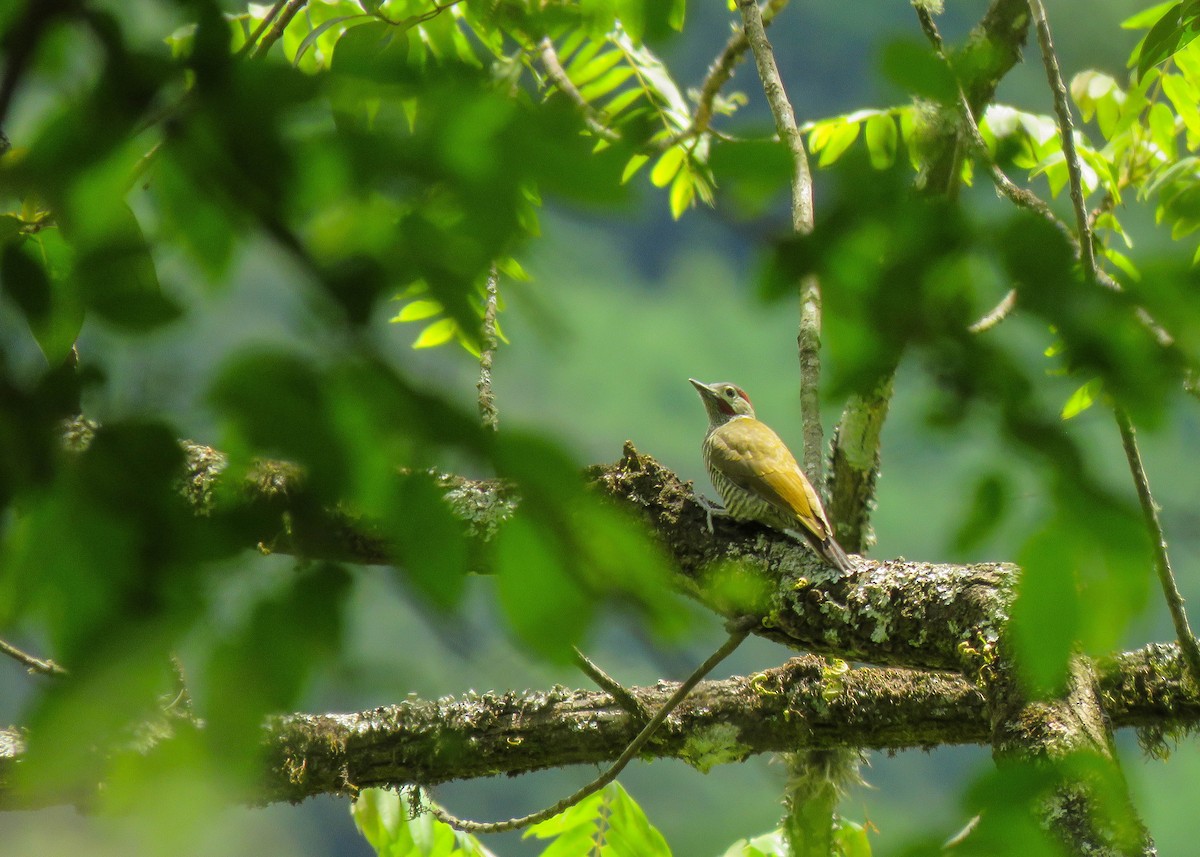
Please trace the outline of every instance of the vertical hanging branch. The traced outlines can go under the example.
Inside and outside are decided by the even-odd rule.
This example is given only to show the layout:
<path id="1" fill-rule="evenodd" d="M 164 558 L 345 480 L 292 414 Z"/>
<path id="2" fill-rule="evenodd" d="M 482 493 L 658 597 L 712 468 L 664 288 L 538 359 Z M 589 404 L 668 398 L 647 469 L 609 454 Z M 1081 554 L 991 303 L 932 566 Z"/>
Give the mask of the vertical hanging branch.
<path id="1" fill-rule="evenodd" d="M 876 485 L 880 467 L 881 434 L 889 409 L 894 387 L 894 372 L 884 375 L 871 393 L 851 397 L 835 430 L 831 460 L 830 500 L 828 509 L 838 542 L 846 550 L 853 553 L 865 553 L 875 541 L 870 517 L 875 507 Z"/>
<path id="2" fill-rule="evenodd" d="M 1076 655 L 1071 662 L 1067 687 L 1060 697 L 1030 702 L 1016 677 L 1016 670 L 1009 656 L 1000 659 L 986 690 L 993 723 L 993 754 L 998 763 L 1012 757 L 1025 763 L 1054 762 L 1078 753 L 1099 760 L 1112 772 L 1120 792 L 1104 793 L 1086 778 L 1063 771 L 1064 777 L 1038 811 L 1041 821 L 1073 855 L 1103 854 L 1139 855 L 1156 853 L 1152 838 L 1141 823 L 1123 787 L 1110 724 L 1106 720 L 1093 666 L 1085 658 Z M 1095 286 L 1097 271 L 1088 216 L 1084 204 L 1081 167 L 1074 143 L 1070 109 L 1041 0 L 1028 1 L 1057 115 L 1079 232 L 1080 255 L 1087 282 Z"/>
<path id="3" fill-rule="evenodd" d="M 813 192 L 811 171 L 802 136 L 783 85 L 765 29 L 762 11 L 755 0 L 739 0 L 738 4 L 746 37 L 754 56 L 759 76 L 773 116 L 778 135 L 788 148 L 793 158 L 791 213 L 793 228 L 798 234 L 806 235 L 812 232 L 814 225 Z M 820 419 L 819 393 L 821 304 L 819 284 L 815 277 L 804 277 L 800 285 L 801 312 L 797 340 L 801 379 L 801 414 L 803 438 L 803 468 L 813 485 L 823 485 L 823 434 Z"/>
<path id="4" fill-rule="evenodd" d="M 792 854 L 800 855 L 829 854 L 837 800 L 844 785 L 857 779 L 860 756 L 856 750 L 840 749 L 823 752 L 801 752 L 789 756 L 790 780 L 785 797 L 786 810 L 783 828 Z M 813 189 L 811 171 L 801 132 L 788 99 L 766 34 L 762 11 L 755 0 L 738 0 L 745 35 L 755 58 L 757 70 L 781 140 L 788 147 L 793 159 L 791 214 L 795 233 L 808 236 L 814 227 Z M 797 340 L 800 369 L 804 469 L 812 485 L 823 486 L 823 439 L 819 404 L 821 300 L 818 278 L 808 275 L 800 284 L 801 310 Z"/>
<path id="5" fill-rule="evenodd" d="M 489 271 L 486 283 L 480 359 L 480 374 L 477 384 L 479 412 L 484 427 L 494 431 L 498 430 L 498 412 L 492 387 L 492 370 L 494 355 L 498 345 L 497 324 L 498 296 L 498 271 L 494 262 Z"/>
<path id="6" fill-rule="evenodd" d="M 1114 410 L 1124 449 L 1136 487 L 1146 526 L 1152 538 L 1155 569 L 1171 616 L 1182 653 L 1194 683 L 1200 687 L 1200 649 L 1187 617 L 1183 598 L 1178 589 L 1167 550 L 1165 537 L 1142 461 L 1133 424 L 1124 409 L 1118 406 Z"/>
<path id="7" fill-rule="evenodd" d="M 1200 686 L 1200 647 L 1191 629 L 1166 550 L 1165 538 L 1143 466 L 1132 422 L 1123 408 L 1118 403 L 1113 411 L 1154 550 L 1154 564 L 1185 660 L 1193 680 Z M 1068 172 L 1070 192 L 1078 226 L 1080 257 L 1087 280 L 1095 284 L 1100 278 L 1095 255 L 1090 219 L 1084 199 L 1080 159 L 1073 140 L 1072 123 L 1066 88 L 1060 72 L 1044 7 L 1041 0 L 1029 0 L 1030 9 L 1034 20 L 1048 80 L 1053 94 Z"/>
<path id="8" fill-rule="evenodd" d="M 1068 171 L 1070 194 L 1076 216 L 1081 260 L 1085 274 L 1090 281 L 1096 281 L 1097 273 L 1090 219 L 1084 201 L 1081 164 L 1073 135 L 1073 124 L 1067 96 L 1067 90 L 1059 68 L 1044 7 L 1041 0 L 1029 0 L 1029 6 L 1034 22 L 1058 121 L 1063 151 Z"/>

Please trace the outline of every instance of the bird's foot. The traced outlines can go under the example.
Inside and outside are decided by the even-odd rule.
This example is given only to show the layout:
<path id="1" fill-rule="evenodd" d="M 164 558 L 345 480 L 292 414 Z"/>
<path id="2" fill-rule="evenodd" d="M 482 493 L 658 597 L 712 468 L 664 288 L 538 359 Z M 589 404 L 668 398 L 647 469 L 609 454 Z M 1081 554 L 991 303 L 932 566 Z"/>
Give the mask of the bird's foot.
<path id="1" fill-rule="evenodd" d="M 706 519 L 706 527 L 709 534 L 714 534 L 713 518 L 716 516 L 727 516 L 725 507 L 701 495 L 697 495 L 698 500 L 705 509 Z"/>

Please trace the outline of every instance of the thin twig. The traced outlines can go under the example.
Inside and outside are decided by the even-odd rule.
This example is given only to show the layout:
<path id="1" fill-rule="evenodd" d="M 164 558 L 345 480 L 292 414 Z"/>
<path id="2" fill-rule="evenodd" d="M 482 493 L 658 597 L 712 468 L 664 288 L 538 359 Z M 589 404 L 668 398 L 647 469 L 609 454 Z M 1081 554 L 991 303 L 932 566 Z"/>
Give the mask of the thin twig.
<path id="1" fill-rule="evenodd" d="M 992 310 L 968 327 L 969 333 L 978 334 L 988 331 L 1004 320 L 1017 303 L 1017 289 L 1010 289 Z"/>
<path id="2" fill-rule="evenodd" d="M 574 648 L 574 659 L 578 667 L 601 688 L 612 696 L 619 705 L 630 714 L 642 721 L 649 720 L 650 714 L 636 697 L 610 676 L 598 665 L 590 659 L 578 648 Z"/>
<path id="3" fill-rule="evenodd" d="M 1044 6 L 1040 0 L 1027 0 L 1034 21 L 1048 81 L 1051 89 L 1068 172 L 1070 193 L 1077 220 L 1079 249 L 1084 271 L 1089 280 L 1095 281 L 1097 269 L 1090 222 L 1083 194 L 1081 161 L 1075 145 L 1071 113 L 1067 98 L 1067 90 L 1060 71 Z"/>
<path id="4" fill-rule="evenodd" d="M 248 38 L 246 42 L 240 47 L 236 55 L 238 57 L 242 57 L 255 47 L 263 33 L 277 17 L 287 0 L 277 0 L 274 4 L 268 11 L 265 17 L 260 21 L 258 25 Z"/>
<path id="5" fill-rule="evenodd" d="M 550 79 L 558 89 L 562 93 L 579 108 L 589 129 L 598 136 L 609 141 L 621 140 L 620 134 L 604 124 L 601 118 L 603 114 L 587 101 L 565 72 L 552 39 L 547 35 L 539 44 L 539 53 L 542 65 Z"/>
<path id="6" fill-rule="evenodd" d="M 482 332 L 482 346 L 480 354 L 480 375 L 477 383 L 479 411 L 484 427 L 495 431 L 499 428 L 498 414 L 492 383 L 492 371 L 494 355 L 498 345 L 497 322 L 498 296 L 498 273 L 495 263 L 490 268 L 486 283 L 486 293 Z"/>
<path id="7" fill-rule="evenodd" d="M 1200 686 L 1200 648 L 1187 620 L 1183 599 L 1178 590 L 1167 552 L 1165 537 L 1141 459 L 1132 422 L 1119 403 L 1113 410 L 1137 491 L 1145 522 L 1154 543 L 1154 563 L 1184 656 L 1194 681 Z M 1097 281 L 1098 270 L 1093 246 L 1090 217 L 1083 198 L 1081 165 L 1078 152 L 1074 145 L 1071 117 L 1046 15 L 1041 0 L 1028 0 L 1037 31 L 1047 76 L 1053 95 L 1079 233 L 1080 249 L 1085 275 L 1091 283 Z M 1157 326 L 1147 314 L 1138 316 L 1154 330 Z"/>
<path id="8" fill-rule="evenodd" d="M 766 35 L 762 11 L 755 0 L 738 0 L 738 6 L 742 16 L 744 31 L 755 58 L 758 72 L 780 138 L 787 146 L 793 157 L 794 167 L 792 185 L 792 220 L 795 231 L 801 234 L 810 234 L 814 225 L 814 217 L 811 173 L 802 135 L 797 125 L 793 109 L 787 97 L 770 44 Z"/>
<path id="9" fill-rule="evenodd" d="M 261 42 L 257 44 L 253 54 L 253 59 L 258 59 L 266 55 L 274 44 L 282 35 L 295 16 L 306 4 L 308 0 L 287 0 L 286 6 L 278 16 L 274 23 Z"/>
<path id="10" fill-rule="evenodd" d="M 26 666 L 31 673 L 38 673 L 48 675 L 62 676 L 67 674 L 67 670 L 52 660 L 39 658 L 24 651 L 3 640 L 0 640 L 0 652 L 16 660 Z"/>
<path id="11" fill-rule="evenodd" d="M 793 157 L 792 200 L 792 221 L 794 230 L 801 235 L 810 234 L 814 227 L 813 188 L 811 171 L 802 135 L 782 82 L 770 43 L 766 35 L 762 12 L 756 0 L 738 0 L 744 32 L 754 55 L 758 72 L 780 138 L 787 146 Z M 804 469 L 813 485 L 823 485 L 823 434 L 820 419 L 819 395 L 820 361 L 821 299 L 817 278 L 810 276 L 803 279 L 800 285 L 801 311 L 797 339 L 800 368 L 801 421 L 804 444 L 803 457 Z"/>
<path id="12" fill-rule="evenodd" d="M 726 642 L 718 649 L 686 679 L 643 728 L 609 769 L 590 783 L 552 806 L 535 813 L 501 822 L 478 822 L 459 818 L 433 804 L 423 807 L 439 820 L 459 830 L 474 833 L 497 833 L 519 829 L 551 818 L 600 790 L 613 781 L 641 750 L 671 713 L 679 706 L 698 683 L 745 640 L 751 626 L 748 620 L 735 625 Z"/>
<path id="13" fill-rule="evenodd" d="M 697 108 L 689 127 L 678 135 L 668 140 L 665 149 L 685 139 L 708 132 L 714 113 L 714 103 L 717 95 L 733 76 L 735 68 L 750 45 L 743 29 L 737 29 L 730 37 L 722 50 L 710 66 L 698 90 Z M 787 6 L 789 0 L 769 0 L 760 8 L 764 28 L 769 27 L 778 13 Z"/>
<path id="14" fill-rule="evenodd" d="M 960 118 L 968 137 L 967 141 L 973 156 L 987 167 L 991 178 L 998 191 L 1017 206 L 1035 213 L 1053 225 L 1067 238 L 1078 253 L 1078 241 L 1071 229 L 1056 216 L 1048 204 L 1033 192 L 1016 185 L 993 160 L 985 142 L 965 92 L 955 74 Z M 933 46 L 937 55 L 953 72 L 953 68 L 945 52 L 942 37 L 929 11 L 921 5 L 913 4 L 923 31 Z"/>
<path id="15" fill-rule="evenodd" d="M 821 371 L 820 345 L 821 341 L 822 298 L 818 279 L 814 274 L 802 278 L 799 289 L 800 313 L 797 335 L 797 350 L 800 373 L 800 405 L 803 443 L 803 463 L 805 472 L 812 486 L 824 486 L 824 443 L 820 412 L 819 382 Z"/>
<path id="16" fill-rule="evenodd" d="M 1181 650 L 1195 684 L 1200 688 L 1200 647 L 1190 627 L 1186 613 L 1183 599 L 1178 589 L 1169 559 L 1165 537 L 1140 454 L 1132 422 L 1123 407 L 1117 406 L 1114 410 L 1124 449 L 1135 484 L 1145 523 L 1153 541 L 1154 565 L 1175 629 Z"/>

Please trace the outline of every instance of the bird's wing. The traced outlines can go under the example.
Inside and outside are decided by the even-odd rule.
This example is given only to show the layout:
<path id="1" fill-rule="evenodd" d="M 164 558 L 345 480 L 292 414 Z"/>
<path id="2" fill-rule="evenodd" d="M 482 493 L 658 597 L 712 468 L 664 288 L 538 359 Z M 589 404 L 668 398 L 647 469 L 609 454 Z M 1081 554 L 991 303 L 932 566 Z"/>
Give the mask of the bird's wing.
<path id="1" fill-rule="evenodd" d="M 754 493 L 786 515 L 798 518 L 800 523 L 823 541 L 829 536 L 829 528 L 819 499 L 792 454 L 775 432 L 762 422 L 752 418 L 740 418 L 729 421 L 712 433 L 713 461 L 720 471 L 736 485 Z"/>

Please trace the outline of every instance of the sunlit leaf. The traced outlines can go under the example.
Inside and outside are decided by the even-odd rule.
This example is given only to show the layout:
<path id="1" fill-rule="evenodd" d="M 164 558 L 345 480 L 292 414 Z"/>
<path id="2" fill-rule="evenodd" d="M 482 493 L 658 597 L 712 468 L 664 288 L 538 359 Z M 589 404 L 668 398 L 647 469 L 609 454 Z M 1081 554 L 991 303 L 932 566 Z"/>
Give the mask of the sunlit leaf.
<path id="1" fill-rule="evenodd" d="M 651 181 L 656 187 L 666 187 L 675 177 L 680 170 L 686 157 L 686 153 L 682 147 L 674 146 L 662 153 L 652 170 L 650 175 Z"/>
<path id="2" fill-rule="evenodd" d="M 894 118 L 888 114 L 876 114 L 866 120 L 865 139 L 872 166 L 876 169 L 885 169 L 891 167 L 895 159 L 898 137 L 897 127 Z"/>
<path id="3" fill-rule="evenodd" d="M 821 149 L 818 165 L 822 167 L 830 166 L 838 160 L 841 156 L 854 142 L 857 138 L 861 129 L 860 123 L 847 121 L 836 124 L 832 129 L 828 139 Z"/>
<path id="4" fill-rule="evenodd" d="M 619 783 L 611 783 L 600 791 L 554 817 L 529 828 L 525 835 L 555 841 L 541 852 L 541 857 L 568 857 L 588 853 L 601 855 L 637 855 L 641 857 L 669 857 L 671 852 L 664 838 L 650 823 L 643 811 Z"/>
<path id="5" fill-rule="evenodd" d="M 457 321 L 450 318 L 444 318 L 433 323 L 425 328 L 413 343 L 412 347 L 416 349 L 429 348 L 440 346 L 451 340 L 458 329 Z"/>
<path id="6" fill-rule="evenodd" d="M 670 209 L 674 219 L 679 219 L 692 204 L 696 193 L 696 184 L 692 175 L 687 169 L 681 169 L 674 178 L 670 191 Z"/>
<path id="7" fill-rule="evenodd" d="M 357 796 L 350 809 L 357 829 L 380 857 L 494 857 L 493 853 L 472 835 L 457 831 L 427 813 L 412 816 L 408 790 L 364 789 Z"/>
<path id="8" fill-rule="evenodd" d="M 649 156 L 638 154 L 630 158 L 623 172 L 621 179 L 622 184 L 627 182 L 650 160 Z"/>
<path id="9" fill-rule="evenodd" d="M 406 305 L 392 320 L 399 322 L 408 322 L 426 319 L 438 315 L 443 312 L 443 307 L 437 301 L 429 300 L 416 300 Z"/>
<path id="10" fill-rule="evenodd" d="M 1073 392 L 1064 405 L 1060 414 L 1062 420 L 1069 420 L 1088 409 L 1094 404 L 1095 398 L 1103 387 L 1099 379 L 1092 379 L 1082 385 Z"/>

